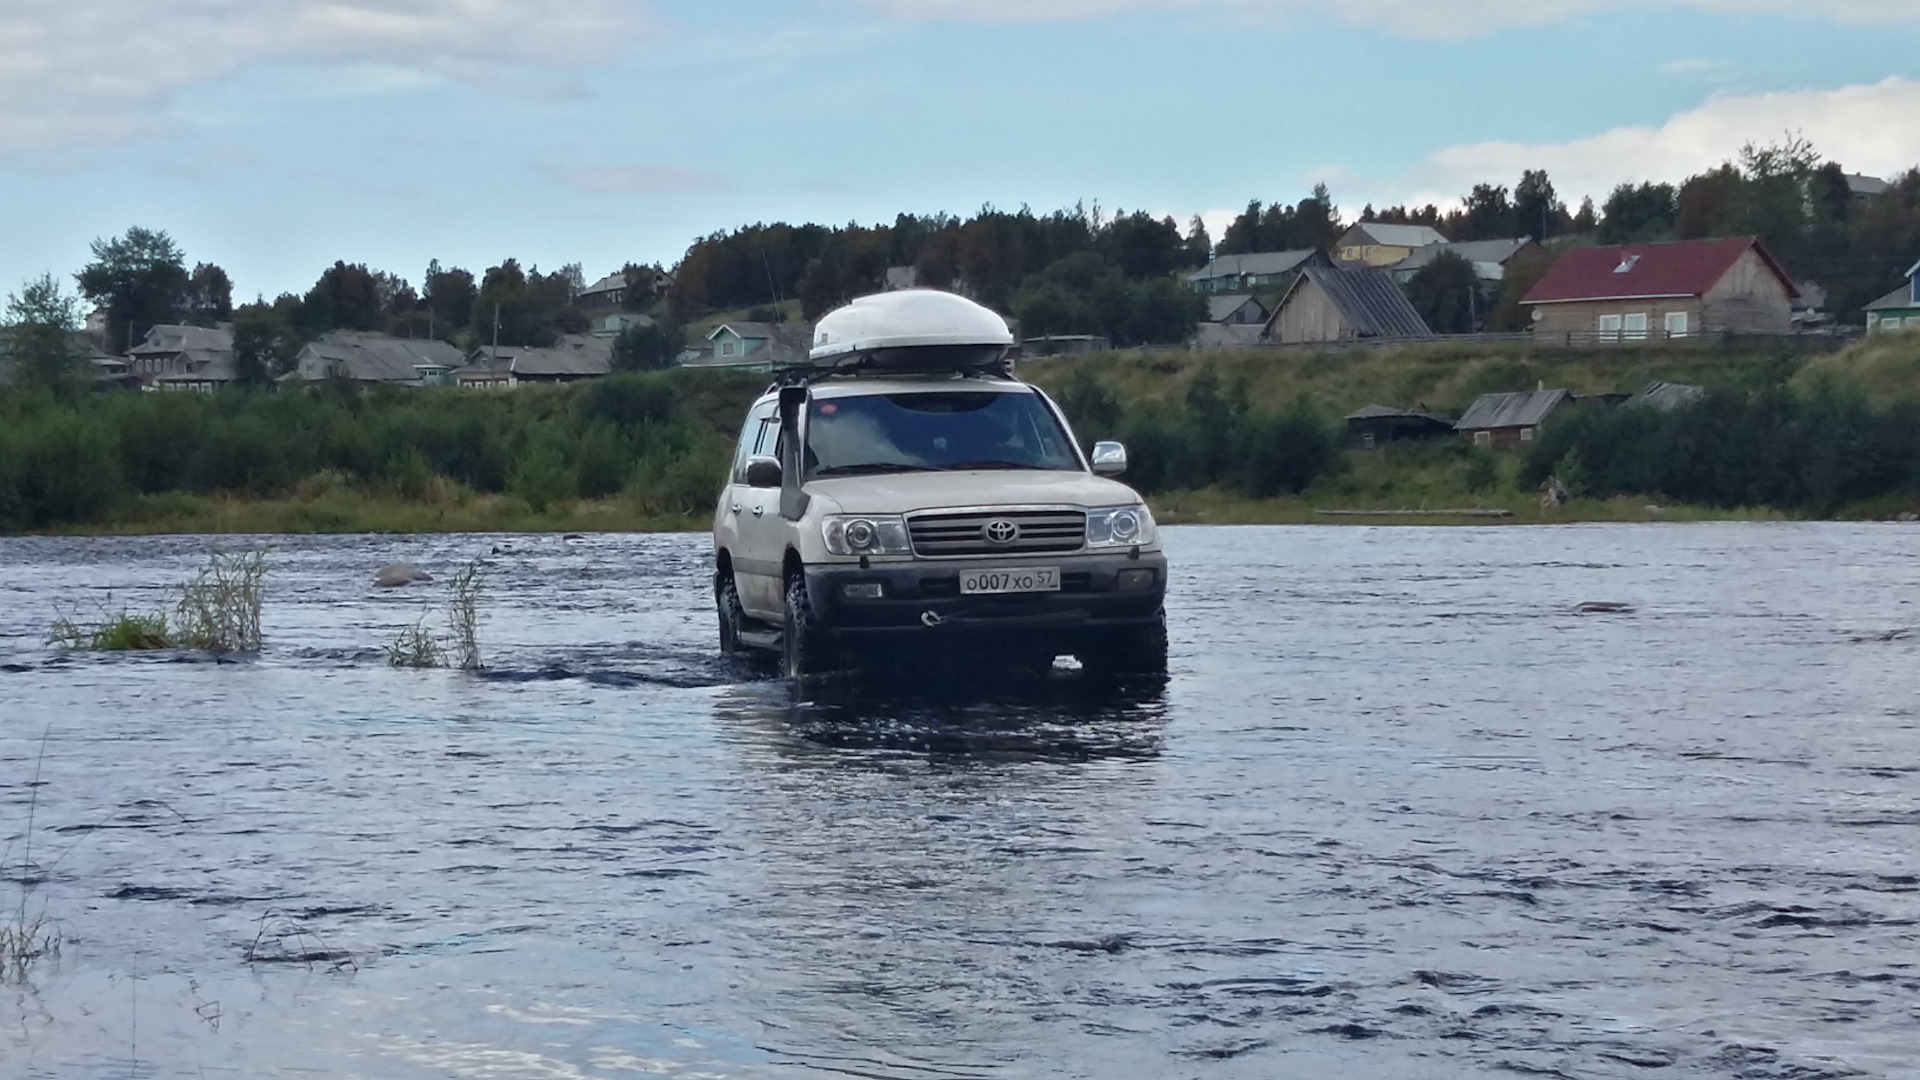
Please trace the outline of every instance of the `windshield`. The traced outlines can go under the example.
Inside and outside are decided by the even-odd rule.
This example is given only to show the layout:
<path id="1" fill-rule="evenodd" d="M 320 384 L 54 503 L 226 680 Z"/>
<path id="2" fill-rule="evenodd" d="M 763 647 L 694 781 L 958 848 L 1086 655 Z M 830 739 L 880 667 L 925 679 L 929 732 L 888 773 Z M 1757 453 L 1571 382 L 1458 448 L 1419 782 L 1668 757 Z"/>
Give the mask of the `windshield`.
<path id="1" fill-rule="evenodd" d="M 808 430 L 809 474 L 817 477 L 871 472 L 1009 469 L 1077 470 L 1081 467 L 1064 431 L 1037 395 L 1030 393 L 948 391 L 829 398 L 812 402 Z"/>

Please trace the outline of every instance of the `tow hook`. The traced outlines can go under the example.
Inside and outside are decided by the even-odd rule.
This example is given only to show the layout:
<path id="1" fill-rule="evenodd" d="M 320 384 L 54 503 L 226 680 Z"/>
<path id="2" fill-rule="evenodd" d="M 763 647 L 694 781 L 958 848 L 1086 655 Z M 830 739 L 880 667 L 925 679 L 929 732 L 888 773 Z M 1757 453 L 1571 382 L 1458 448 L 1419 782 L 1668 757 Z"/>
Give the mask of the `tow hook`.
<path id="1" fill-rule="evenodd" d="M 935 628 L 944 624 L 946 620 L 937 613 L 930 610 L 922 613 L 921 620 L 924 626 L 931 628 Z"/>

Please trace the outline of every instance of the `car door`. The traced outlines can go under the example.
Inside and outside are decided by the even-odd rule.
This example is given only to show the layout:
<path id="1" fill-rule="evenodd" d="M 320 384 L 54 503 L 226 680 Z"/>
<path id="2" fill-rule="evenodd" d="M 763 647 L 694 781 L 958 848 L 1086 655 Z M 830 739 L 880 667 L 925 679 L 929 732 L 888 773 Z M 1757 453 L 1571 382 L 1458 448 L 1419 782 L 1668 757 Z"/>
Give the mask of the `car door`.
<path id="1" fill-rule="evenodd" d="M 785 551 L 784 529 L 778 512 L 779 488 L 755 489 L 746 483 L 746 464 L 753 456 L 772 456 L 777 441 L 777 402 L 767 402 L 753 408 L 743 434 L 722 511 L 733 540 L 729 546 L 743 608 L 751 615 L 765 620 L 779 616 L 781 609 L 779 576 Z"/>

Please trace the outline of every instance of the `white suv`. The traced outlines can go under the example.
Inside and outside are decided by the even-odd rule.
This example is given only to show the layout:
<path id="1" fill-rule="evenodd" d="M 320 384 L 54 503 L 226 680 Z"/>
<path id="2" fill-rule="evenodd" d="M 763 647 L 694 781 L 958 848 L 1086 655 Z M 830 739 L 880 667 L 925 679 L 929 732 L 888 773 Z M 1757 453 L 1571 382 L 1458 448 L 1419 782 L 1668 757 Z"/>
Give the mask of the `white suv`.
<path id="1" fill-rule="evenodd" d="M 1117 443 L 1099 443 L 1088 460 L 1056 405 L 1038 389 L 1013 379 L 1004 360 L 1012 339 L 1003 319 L 973 302 L 941 291 L 911 290 L 859 299 L 820 321 L 809 366 L 782 373 L 747 414 L 729 482 L 714 513 L 715 589 L 722 651 L 775 651 L 792 678 L 865 665 L 888 655 L 918 657 L 922 647 L 949 641 L 968 642 L 973 660 L 1038 670 L 1071 653 L 1091 672 L 1164 672 L 1167 646 L 1163 606 L 1167 567 L 1150 511 L 1134 490 L 1107 477 L 1125 471 L 1126 451 Z"/>

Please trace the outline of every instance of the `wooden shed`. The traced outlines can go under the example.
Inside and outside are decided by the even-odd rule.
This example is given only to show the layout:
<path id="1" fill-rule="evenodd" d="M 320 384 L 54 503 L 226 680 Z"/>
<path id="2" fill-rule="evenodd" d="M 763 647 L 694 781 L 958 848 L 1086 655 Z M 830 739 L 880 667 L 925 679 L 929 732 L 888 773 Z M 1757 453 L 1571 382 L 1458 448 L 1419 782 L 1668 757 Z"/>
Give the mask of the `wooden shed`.
<path id="1" fill-rule="evenodd" d="M 1383 447 L 1391 442 L 1424 440 L 1447 437 L 1454 431 L 1454 422 L 1419 409 L 1410 410 L 1370 404 L 1346 416 L 1348 444 L 1355 449 L 1371 449 Z"/>
<path id="2" fill-rule="evenodd" d="M 1266 325 L 1265 338 L 1272 343 L 1287 344 L 1350 342 L 1371 339 L 1430 338 L 1434 335 L 1386 271 L 1361 264 L 1338 264 L 1321 252 L 1301 265 L 1300 273 L 1280 300 Z"/>
<path id="3" fill-rule="evenodd" d="M 1454 426 L 1454 430 L 1476 445 L 1511 450 L 1531 444 L 1537 435 L 1539 427 L 1557 411 L 1574 403 L 1574 394 L 1564 389 L 1544 389 L 1531 392 L 1484 394 L 1472 404 Z"/>

